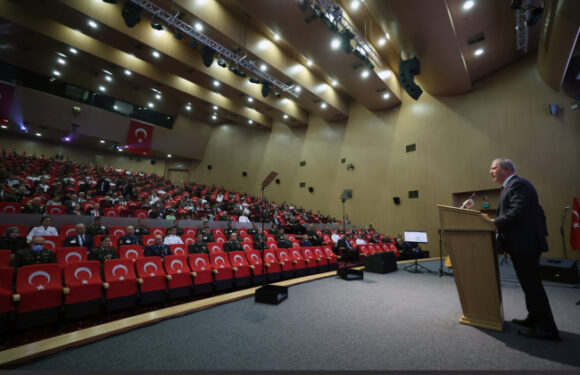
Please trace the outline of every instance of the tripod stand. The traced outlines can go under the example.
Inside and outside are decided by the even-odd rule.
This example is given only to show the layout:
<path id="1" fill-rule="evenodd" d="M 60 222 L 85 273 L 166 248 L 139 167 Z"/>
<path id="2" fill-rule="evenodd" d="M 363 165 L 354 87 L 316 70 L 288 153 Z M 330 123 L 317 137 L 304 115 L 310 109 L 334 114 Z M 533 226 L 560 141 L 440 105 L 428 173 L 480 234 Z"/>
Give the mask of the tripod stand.
<path id="1" fill-rule="evenodd" d="M 430 273 L 434 273 L 433 271 L 429 269 L 418 263 L 418 260 L 420 252 L 416 247 L 415 250 L 415 258 L 414 263 L 407 266 L 403 268 L 403 269 L 413 273 L 424 273 L 422 272 Z M 414 266 L 414 270 L 412 269 Z"/>
<path id="2" fill-rule="evenodd" d="M 443 270 L 443 265 L 442 246 L 442 234 L 443 230 L 442 229 L 438 229 L 439 237 L 439 244 L 440 256 L 440 260 L 439 277 L 441 277 L 444 275 L 448 275 L 452 276 L 454 274 Z"/>

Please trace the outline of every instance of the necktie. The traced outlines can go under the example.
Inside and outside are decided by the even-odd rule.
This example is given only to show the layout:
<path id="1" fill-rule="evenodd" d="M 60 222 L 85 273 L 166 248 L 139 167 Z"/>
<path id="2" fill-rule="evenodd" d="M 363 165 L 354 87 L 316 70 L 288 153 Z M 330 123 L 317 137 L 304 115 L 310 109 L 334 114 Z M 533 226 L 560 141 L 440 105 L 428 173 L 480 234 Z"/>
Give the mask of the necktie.
<path id="1" fill-rule="evenodd" d="M 82 248 L 84 242 L 84 238 L 83 237 L 85 236 L 80 235 L 79 238 L 79 244 Z"/>

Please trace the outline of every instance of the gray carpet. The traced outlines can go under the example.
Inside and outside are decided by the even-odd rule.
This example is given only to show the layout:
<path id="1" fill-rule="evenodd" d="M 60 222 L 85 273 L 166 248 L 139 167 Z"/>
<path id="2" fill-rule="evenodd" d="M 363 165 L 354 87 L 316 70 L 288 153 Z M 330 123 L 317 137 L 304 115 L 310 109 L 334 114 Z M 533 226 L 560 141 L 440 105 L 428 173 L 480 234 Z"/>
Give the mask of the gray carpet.
<path id="1" fill-rule="evenodd" d="M 526 316 L 524 297 L 508 264 L 501 269 L 505 322 L 504 332 L 495 332 L 458 324 L 461 311 L 453 277 L 410 273 L 402 270 L 384 275 L 366 272 L 364 281 L 345 281 L 333 277 L 290 287 L 289 299 L 276 306 L 257 304 L 250 298 L 162 322 L 77 348 L 73 348 L 29 363 L 18 368 L 22 370 L 328 370 L 577 370 L 580 366 L 580 306 L 574 305 L 580 298 L 580 290 L 569 285 L 546 283 L 546 288 L 562 338 L 561 342 L 535 340 L 517 335 L 517 327 L 508 321 Z M 439 262 L 428 262 L 427 267 L 438 271 Z"/>

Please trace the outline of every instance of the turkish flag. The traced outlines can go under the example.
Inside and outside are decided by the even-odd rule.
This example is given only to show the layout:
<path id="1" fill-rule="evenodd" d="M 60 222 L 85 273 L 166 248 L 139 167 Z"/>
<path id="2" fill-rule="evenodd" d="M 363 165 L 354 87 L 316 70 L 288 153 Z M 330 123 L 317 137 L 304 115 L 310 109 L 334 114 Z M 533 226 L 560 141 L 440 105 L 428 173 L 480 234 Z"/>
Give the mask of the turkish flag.
<path id="1" fill-rule="evenodd" d="M 0 82 L 0 116 L 4 116 L 7 118 L 9 118 L 14 95 L 14 86 L 8 85 Z"/>
<path id="2" fill-rule="evenodd" d="M 151 155 L 151 146 L 153 135 L 154 127 L 141 122 L 135 120 L 131 120 L 130 126 L 128 131 L 127 140 L 127 144 L 126 151 L 132 153 L 142 155 Z"/>
<path id="3" fill-rule="evenodd" d="M 572 221 L 571 236 L 571 245 L 572 249 L 576 250 L 580 250 L 580 210 L 577 198 L 574 196 L 573 201 Z"/>

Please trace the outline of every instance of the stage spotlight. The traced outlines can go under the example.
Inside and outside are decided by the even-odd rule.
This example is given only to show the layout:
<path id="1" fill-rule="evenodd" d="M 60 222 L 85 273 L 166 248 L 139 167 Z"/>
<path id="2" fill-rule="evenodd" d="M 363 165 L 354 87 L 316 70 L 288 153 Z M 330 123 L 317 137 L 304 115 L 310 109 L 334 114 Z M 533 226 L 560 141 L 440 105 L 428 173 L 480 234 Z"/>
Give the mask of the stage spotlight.
<path id="1" fill-rule="evenodd" d="M 354 38 L 354 34 L 348 29 L 344 29 L 339 32 L 339 34 L 341 37 L 342 41 L 341 42 L 341 46 L 346 53 L 349 54 L 352 52 L 352 48 L 350 44 L 350 41 Z"/>
<path id="2" fill-rule="evenodd" d="M 263 97 L 267 97 L 270 94 L 271 90 L 271 83 L 267 81 L 263 81 L 262 83 L 263 85 L 261 91 Z"/>
<path id="3" fill-rule="evenodd" d="M 221 59 L 218 59 L 217 63 L 219 66 L 224 68 L 227 67 L 227 64 L 225 60 L 220 58 Z"/>
<path id="4" fill-rule="evenodd" d="M 202 58 L 203 62 L 206 67 L 210 67 L 212 64 L 214 59 L 213 54 L 214 54 L 214 50 L 207 46 L 203 46 L 202 51 Z"/>
<path id="5" fill-rule="evenodd" d="M 163 30 L 163 25 L 159 22 L 157 22 L 153 19 L 151 19 L 151 27 L 156 30 Z"/>
<path id="6" fill-rule="evenodd" d="M 260 81 L 257 77 L 253 76 L 248 80 L 252 83 L 257 84 L 261 83 L 260 82 Z"/>
<path id="7" fill-rule="evenodd" d="M 134 27 L 140 21 L 141 17 L 141 12 L 142 8 L 134 3 L 130 1 L 126 1 L 123 7 L 122 12 L 122 16 L 125 22 L 128 27 Z"/>

